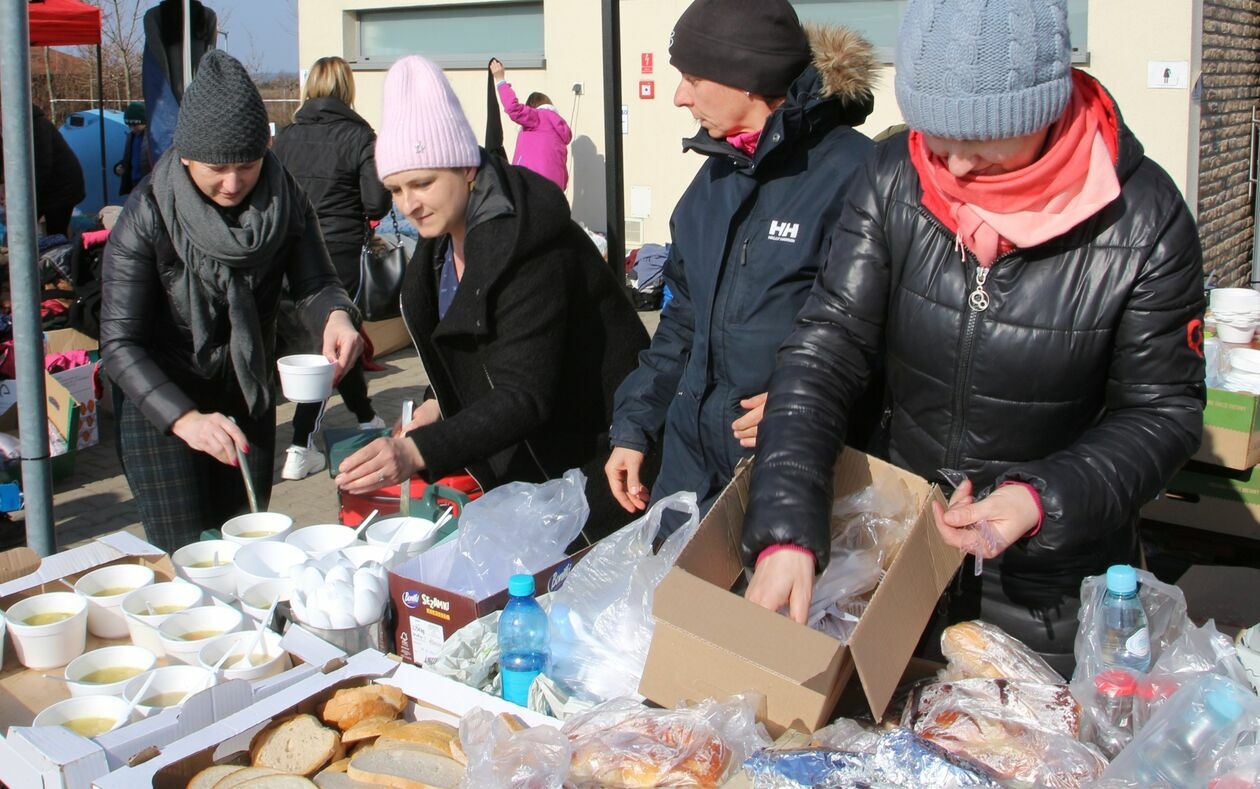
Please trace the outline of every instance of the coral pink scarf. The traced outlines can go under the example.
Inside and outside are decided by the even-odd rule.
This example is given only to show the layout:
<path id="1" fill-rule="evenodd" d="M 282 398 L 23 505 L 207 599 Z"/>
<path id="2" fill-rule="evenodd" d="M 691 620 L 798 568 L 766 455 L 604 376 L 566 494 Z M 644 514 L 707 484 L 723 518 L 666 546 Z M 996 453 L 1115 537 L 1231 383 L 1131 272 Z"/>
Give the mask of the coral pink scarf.
<path id="1" fill-rule="evenodd" d="M 1097 81 L 1079 70 L 1073 70 L 1073 95 L 1063 116 L 1051 127 L 1042 156 L 1030 165 L 1008 173 L 957 178 L 951 174 L 943 160 L 931 154 L 921 133 L 912 130 L 909 137 L 910 156 L 923 188 L 922 204 L 951 230 L 975 255 L 983 267 L 989 267 L 999 255 L 1012 249 L 1032 247 L 1059 236 L 1097 213 L 1121 193 L 1115 170 L 1118 148 L 1118 115 L 1112 101 Z"/>

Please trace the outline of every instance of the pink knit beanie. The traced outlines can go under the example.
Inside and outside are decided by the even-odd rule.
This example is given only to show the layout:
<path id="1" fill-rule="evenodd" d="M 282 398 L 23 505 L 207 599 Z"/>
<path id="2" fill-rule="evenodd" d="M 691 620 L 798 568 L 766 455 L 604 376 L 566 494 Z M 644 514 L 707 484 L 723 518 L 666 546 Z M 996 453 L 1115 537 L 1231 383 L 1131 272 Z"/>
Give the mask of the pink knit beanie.
<path id="1" fill-rule="evenodd" d="M 389 70 L 385 82 L 382 118 L 375 149 L 376 165 L 380 179 L 407 170 L 473 167 L 480 165 L 480 153 L 477 141 L 458 100 L 440 68 L 421 56 L 411 55 L 398 60 Z"/>

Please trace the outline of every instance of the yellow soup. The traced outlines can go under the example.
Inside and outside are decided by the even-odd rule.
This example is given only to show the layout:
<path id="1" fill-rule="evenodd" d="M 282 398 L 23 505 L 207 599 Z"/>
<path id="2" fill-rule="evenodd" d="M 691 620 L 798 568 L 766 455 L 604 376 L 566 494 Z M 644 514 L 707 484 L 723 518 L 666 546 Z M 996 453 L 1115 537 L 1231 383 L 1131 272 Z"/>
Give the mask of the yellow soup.
<path id="1" fill-rule="evenodd" d="M 153 613 L 157 615 L 173 614 L 185 610 L 185 606 L 175 605 L 167 605 L 163 606 L 153 606 Z"/>
<path id="2" fill-rule="evenodd" d="M 252 539 L 267 537 L 273 535 L 277 532 L 265 530 L 254 530 L 252 531 L 241 532 L 237 535 L 241 538 Z"/>
<path id="3" fill-rule="evenodd" d="M 206 569 L 220 566 L 224 566 L 228 563 L 220 561 L 216 564 L 213 559 L 185 565 L 190 568 L 202 569 Z"/>
<path id="4" fill-rule="evenodd" d="M 112 729 L 118 720 L 106 717 L 83 717 L 64 722 L 62 726 L 84 737 L 96 737 Z"/>
<path id="5" fill-rule="evenodd" d="M 111 667 L 97 670 L 87 674 L 79 681 L 96 684 L 107 684 L 119 682 L 135 676 L 141 673 L 142 669 L 135 667 Z"/>
<path id="6" fill-rule="evenodd" d="M 166 707 L 175 706 L 181 703 L 187 694 L 185 691 L 171 691 L 151 696 L 145 699 L 141 702 L 144 706 L 151 707 Z"/>
<path id="7" fill-rule="evenodd" d="M 134 591 L 135 587 L 110 587 L 112 588 L 103 589 L 92 593 L 91 596 L 98 597 L 107 597 L 121 595 Z"/>
<path id="8" fill-rule="evenodd" d="M 221 635 L 224 632 L 220 630 L 208 630 L 190 631 L 181 635 L 181 639 L 185 641 L 195 641 L 210 638 Z"/>
<path id="9" fill-rule="evenodd" d="M 65 620 L 73 616 L 73 614 L 64 612 L 45 612 L 28 617 L 22 621 L 27 625 L 36 626 L 52 624 Z"/>

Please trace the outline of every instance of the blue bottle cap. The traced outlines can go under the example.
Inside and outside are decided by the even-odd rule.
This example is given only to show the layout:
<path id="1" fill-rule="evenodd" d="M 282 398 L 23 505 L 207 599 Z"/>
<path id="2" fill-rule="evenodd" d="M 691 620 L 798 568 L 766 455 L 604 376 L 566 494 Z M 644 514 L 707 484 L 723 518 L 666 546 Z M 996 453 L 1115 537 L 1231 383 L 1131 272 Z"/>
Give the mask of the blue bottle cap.
<path id="1" fill-rule="evenodd" d="M 1242 704 L 1231 694 L 1221 689 L 1212 689 L 1205 694 L 1205 706 L 1210 713 L 1224 723 L 1228 723 L 1238 719 L 1243 713 Z"/>
<path id="2" fill-rule="evenodd" d="M 510 595 L 516 597 L 532 596 L 535 591 L 535 581 L 533 576 L 525 574 L 515 574 L 510 577 L 508 589 Z"/>
<path id="3" fill-rule="evenodd" d="M 1137 590 L 1137 575 L 1135 569 L 1128 565 L 1113 565 L 1107 570 L 1106 577 L 1107 590 L 1115 594 L 1131 594 Z"/>

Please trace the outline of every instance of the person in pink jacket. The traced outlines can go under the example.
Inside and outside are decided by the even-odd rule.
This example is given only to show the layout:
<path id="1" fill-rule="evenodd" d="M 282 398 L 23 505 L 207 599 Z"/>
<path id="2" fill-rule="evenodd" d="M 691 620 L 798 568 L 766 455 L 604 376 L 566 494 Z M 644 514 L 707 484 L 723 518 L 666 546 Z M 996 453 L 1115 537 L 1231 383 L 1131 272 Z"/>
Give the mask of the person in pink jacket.
<path id="1" fill-rule="evenodd" d="M 499 97 L 508 116 L 521 127 L 512 164 L 525 167 L 547 178 L 564 190 L 568 183 L 568 146 L 572 139 L 572 130 L 545 94 L 536 92 L 529 95 L 525 104 L 520 103 L 511 85 L 506 80 L 504 66 L 496 59 L 491 61 L 490 69 L 495 80 Z"/>

